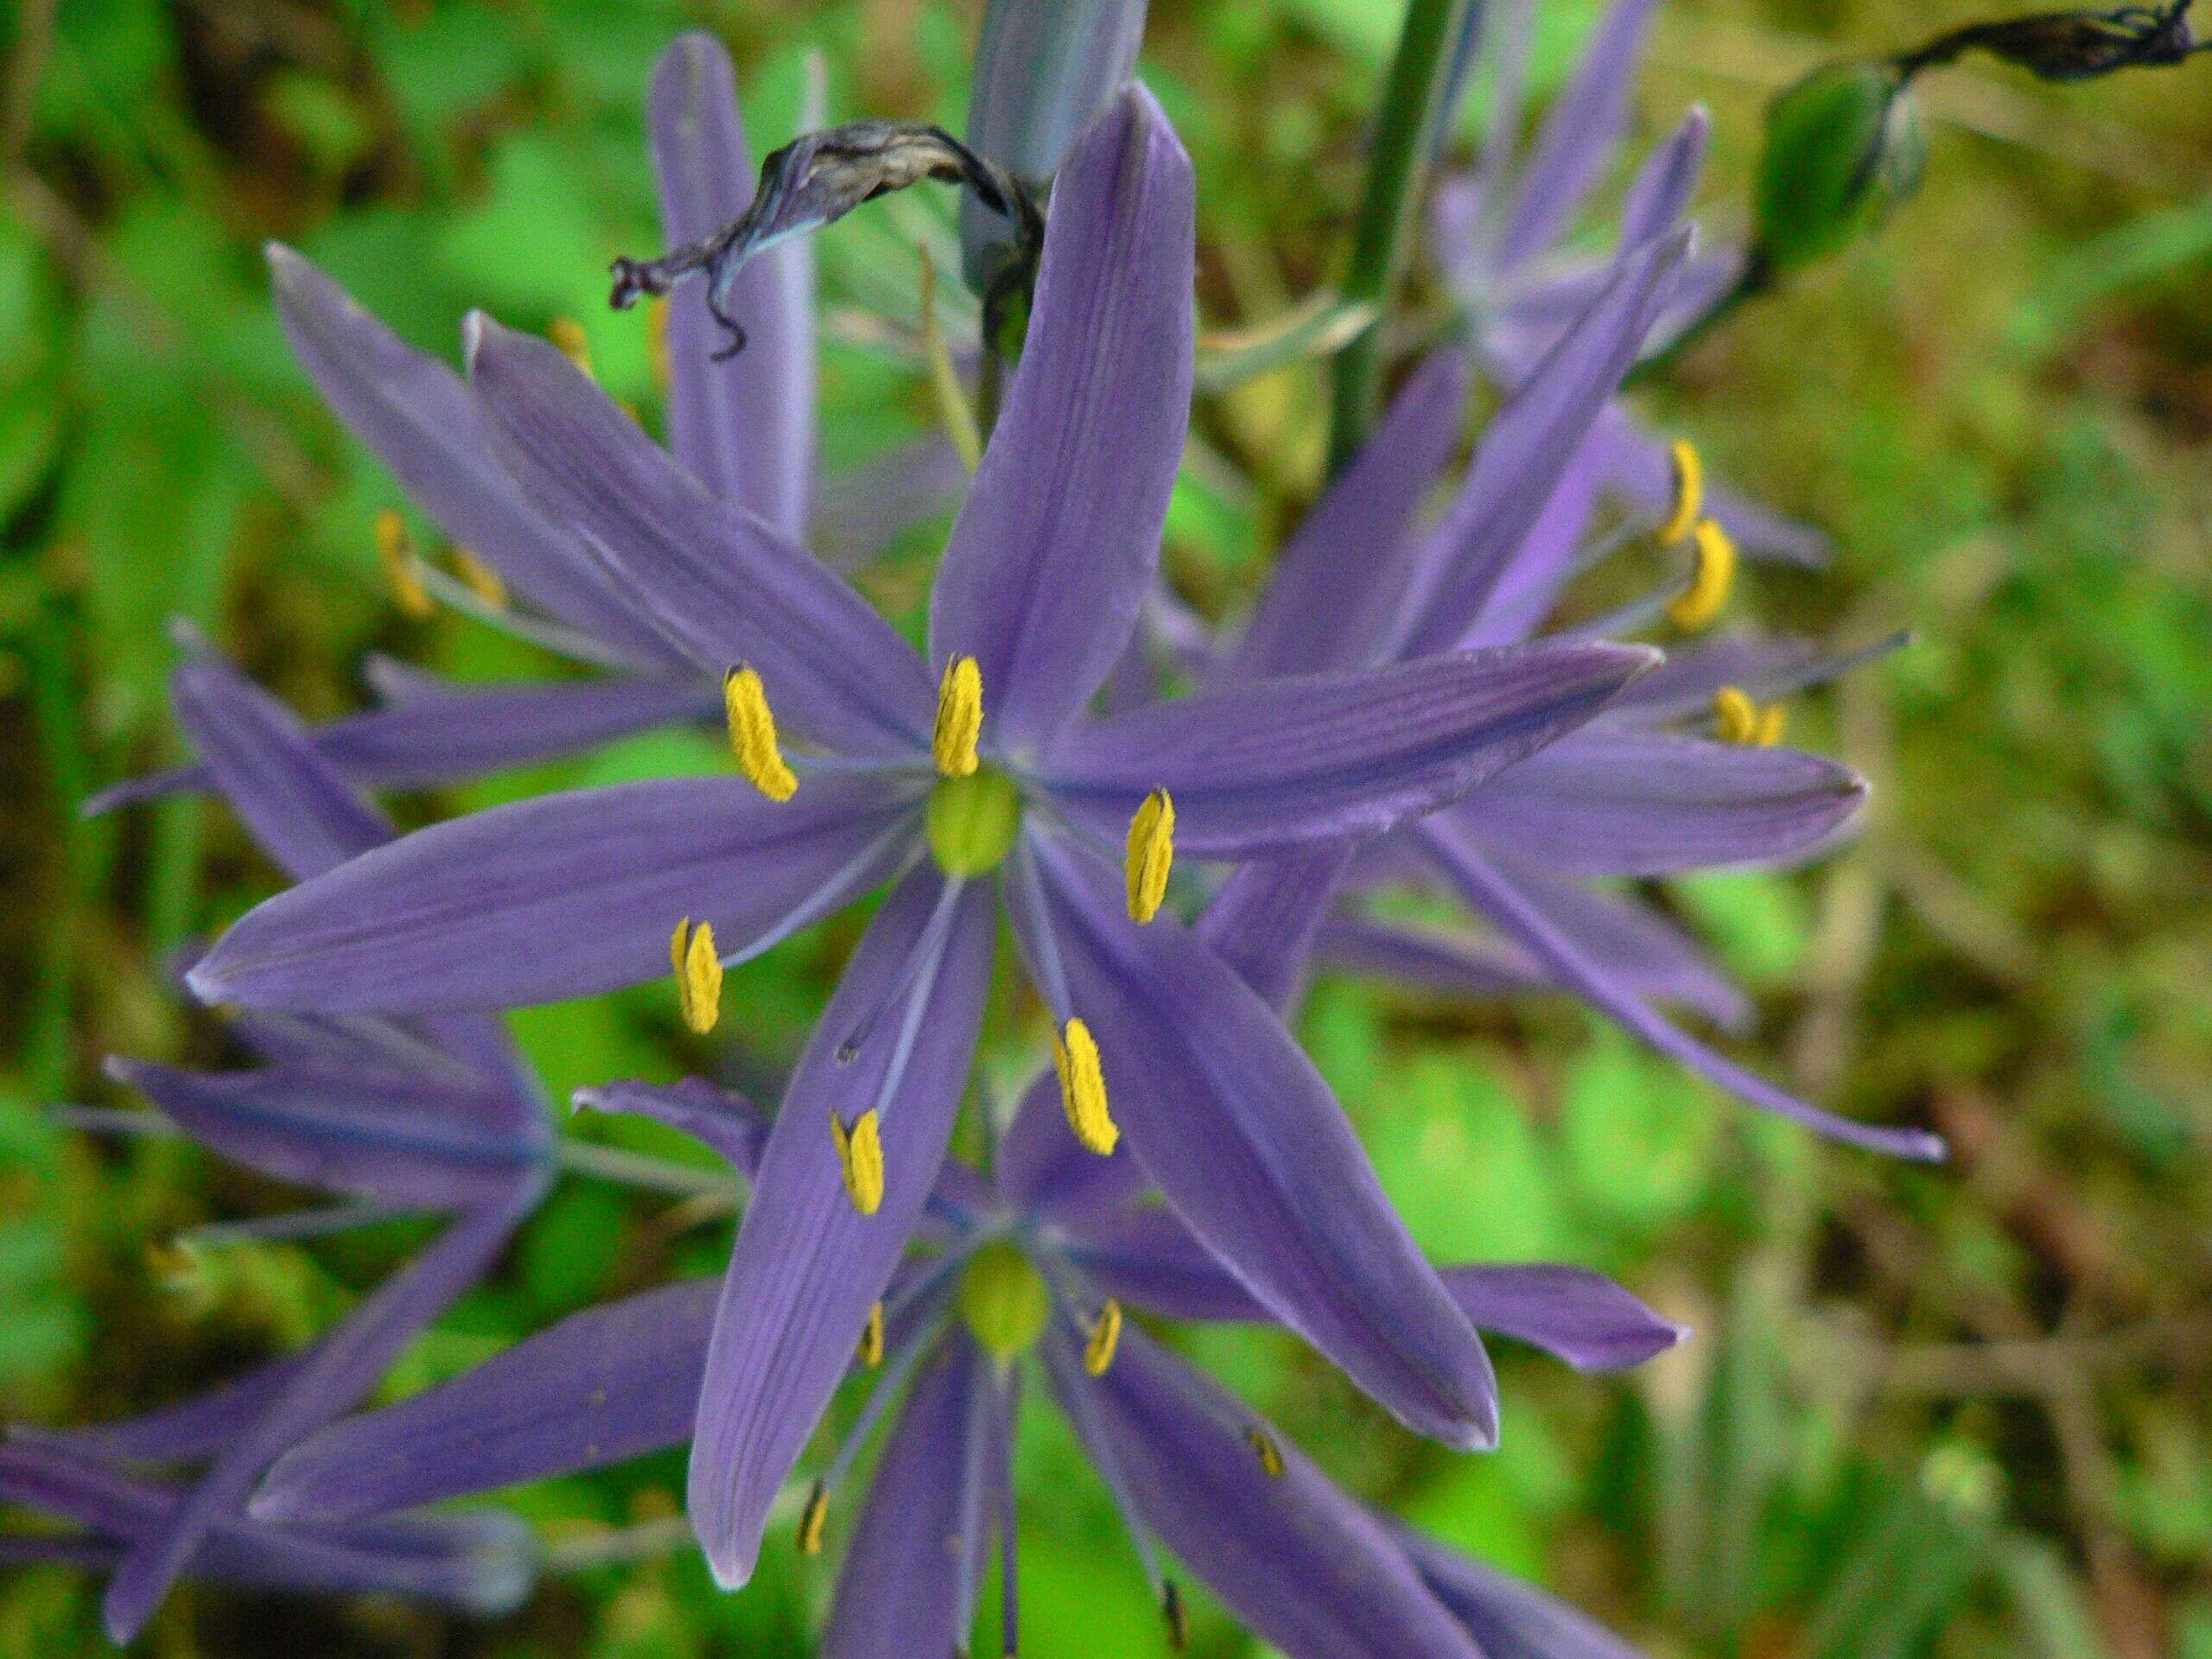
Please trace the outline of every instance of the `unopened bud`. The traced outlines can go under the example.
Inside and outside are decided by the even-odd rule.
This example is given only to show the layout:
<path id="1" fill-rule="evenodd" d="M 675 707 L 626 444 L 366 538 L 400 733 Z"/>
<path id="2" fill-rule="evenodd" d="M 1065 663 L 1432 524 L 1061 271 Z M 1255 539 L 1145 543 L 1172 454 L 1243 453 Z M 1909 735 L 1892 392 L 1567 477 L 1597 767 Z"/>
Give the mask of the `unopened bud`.
<path id="1" fill-rule="evenodd" d="M 1767 111 L 1765 143 L 1757 183 L 1755 257 L 1772 275 L 1794 271 L 1831 255 L 1872 226 L 1918 187 L 1925 158 L 1926 139 L 1906 76 L 1891 63 L 1853 62 L 1819 69 L 1777 96 Z"/>

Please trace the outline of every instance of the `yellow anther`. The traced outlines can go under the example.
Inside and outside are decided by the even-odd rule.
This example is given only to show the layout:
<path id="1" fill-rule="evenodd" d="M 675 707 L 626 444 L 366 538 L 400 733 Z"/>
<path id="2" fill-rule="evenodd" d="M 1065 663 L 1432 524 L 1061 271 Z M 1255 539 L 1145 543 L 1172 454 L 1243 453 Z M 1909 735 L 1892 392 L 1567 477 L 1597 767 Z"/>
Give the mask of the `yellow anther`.
<path id="1" fill-rule="evenodd" d="M 1667 617 L 1677 627 L 1688 632 L 1701 629 L 1716 619 L 1725 605 L 1732 585 L 1738 557 L 1736 546 L 1720 525 L 1710 518 L 1700 521 L 1694 528 L 1694 567 L 1689 587 L 1668 607 Z"/>
<path id="2" fill-rule="evenodd" d="M 858 1347 L 858 1357 L 864 1366 L 873 1369 L 881 1364 L 884 1355 L 884 1305 L 879 1300 L 872 1305 Z"/>
<path id="3" fill-rule="evenodd" d="M 1698 451 L 1688 441 L 1677 439 L 1670 448 L 1674 493 L 1669 515 L 1656 533 L 1661 544 L 1672 546 L 1689 535 L 1700 520 L 1704 504 L 1704 484 L 1701 462 Z"/>
<path id="4" fill-rule="evenodd" d="M 798 1522 L 797 1532 L 798 1548 L 802 1555 L 811 1556 L 819 1554 L 822 1549 L 829 1504 L 828 1492 L 824 1483 L 817 1479 L 810 1491 Z"/>
<path id="5" fill-rule="evenodd" d="M 688 1029 L 702 1035 L 712 1031 L 717 1022 L 724 973 L 709 924 L 702 921 L 695 930 L 688 916 L 677 924 L 671 939 L 671 953 L 677 982 L 680 1013 Z"/>
<path id="6" fill-rule="evenodd" d="M 1070 1019 L 1055 1039 L 1054 1061 L 1063 1105 L 1069 1122 L 1078 1141 L 1089 1150 L 1102 1156 L 1114 1153 L 1120 1133 L 1110 1114 L 1098 1048 L 1084 1020 Z"/>
<path id="7" fill-rule="evenodd" d="M 451 552 L 455 573 L 465 585 L 492 609 L 505 609 L 509 600 L 505 582 L 495 571 L 466 549 L 456 548 Z"/>
<path id="8" fill-rule="evenodd" d="M 946 432 L 967 471 L 973 473 L 979 467 L 982 447 L 980 428 L 961 384 L 936 308 L 936 266 L 926 245 L 920 246 L 919 299 L 923 350 L 931 395 Z"/>
<path id="9" fill-rule="evenodd" d="M 1787 711 L 1779 702 L 1761 708 L 1738 687 L 1726 684 L 1714 694 L 1713 706 L 1716 735 L 1726 742 L 1771 747 L 1781 740 L 1787 724 Z"/>
<path id="10" fill-rule="evenodd" d="M 933 758 L 939 773 L 949 778 L 969 777 L 976 772 L 979 765 L 977 747 L 983 713 L 983 686 L 979 664 L 972 656 L 954 656 L 947 664 L 942 677 L 932 736 Z"/>
<path id="11" fill-rule="evenodd" d="M 833 1113 L 830 1118 L 830 1128 L 840 1160 L 845 1189 L 855 1210 L 863 1217 L 874 1215 L 880 1206 L 884 1193 L 885 1172 L 878 1112 L 874 1108 L 863 1112 L 849 1128 Z"/>
<path id="12" fill-rule="evenodd" d="M 588 337 L 582 325 L 573 317 L 561 316 L 554 319 L 548 327 L 548 335 L 551 341 L 578 371 L 588 377 L 594 377 L 592 357 Z"/>
<path id="13" fill-rule="evenodd" d="M 1285 1471 L 1285 1466 L 1280 1448 L 1271 1435 L 1256 1426 L 1246 1429 L 1245 1439 L 1255 1453 L 1266 1475 L 1272 1479 L 1281 1479 Z"/>
<path id="14" fill-rule="evenodd" d="M 1109 1298 L 1104 1303 L 1087 1340 L 1084 1359 L 1086 1373 L 1094 1377 L 1104 1376 L 1111 1366 L 1117 1351 L 1123 1325 L 1123 1314 L 1118 1301 Z"/>
<path id="15" fill-rule="evenodd" d="M 421 569 L 403 518 L 395 509 L 380 510 L 375 521 L 375 540 L 378 558 L 389 587 L 402 613 L 419 620 L 432 614 L 433 601 L 422 580 Z"/>
<path id="16" fill-rule="evenodd" d="M 1164 787 L 1150 791 L 1132 817 L 1128 835 L 1126 864 L 1128 910 L 1131 918 L 1141 924 L 1150 922 L 1157 913 L 1164 898 L 1173 863 L 1175 813 L 1172 798 Z"/>
<path id="17" fill-rule="evenodd" d="M 1768 705 L 1760 714 L 1754 741 L 1759 747 L 1773 747 L 1780 742 L 1787 727 L 1787 709 L 1779 702 Z"/>
<path id="18" fill-rule="evenodd" d="M 746 664 L 726 671 L 723 685 L 729 742 L 741 770 L 762 794 L 777 803 L 787 800 L 795 793 L 798 780 L 785 762 L 779 747 L 774 718 L 759 673 Z"/>

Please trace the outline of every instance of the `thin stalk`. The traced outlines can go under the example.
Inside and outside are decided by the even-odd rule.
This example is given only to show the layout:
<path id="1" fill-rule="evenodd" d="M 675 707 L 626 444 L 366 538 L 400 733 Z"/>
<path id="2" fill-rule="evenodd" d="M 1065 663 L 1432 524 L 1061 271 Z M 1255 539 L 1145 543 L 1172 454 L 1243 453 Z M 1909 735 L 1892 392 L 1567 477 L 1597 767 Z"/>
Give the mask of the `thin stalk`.
<path id="1" fill-rule="evenodd" d="M 1332 474 L 1341 469 L 1363 442 L 1379 412 L 1382 378 L 1382 320 L 1409 256 L 1425 174 L 1449 84 L 1455 48 L 1474 0 L 1410 0 L 1378 111 L 1368 176 L 1355 227 L 1347 273 L 1340 291 L 1344 302 L 1374 307 L 1376 320 L 1337 355 L 1332 370 L 1329 468 Z"/>

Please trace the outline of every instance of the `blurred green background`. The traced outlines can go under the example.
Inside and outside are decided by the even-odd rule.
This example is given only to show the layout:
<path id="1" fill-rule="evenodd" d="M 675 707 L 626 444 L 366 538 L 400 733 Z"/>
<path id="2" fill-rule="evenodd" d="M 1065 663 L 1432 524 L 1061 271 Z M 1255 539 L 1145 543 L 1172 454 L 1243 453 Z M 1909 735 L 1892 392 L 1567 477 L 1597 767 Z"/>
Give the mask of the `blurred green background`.
<path id="1" fill-rule="evenodd" d="M 1831 572 L 1753 574 L 1738 604 L 1773 622 L 1860 638 L 1909 624 L 1916 645 L 1792 713 L 1796 733 L 1871 773 L 1878 805 L 1859 844 L 1810 873 L 1696 880 L 1671 893 L 1763 996 L 1754 1059 L 1853 1116 L 1933 1122 L 1960 1150 L 1948 1169 L 1902 1169 L 1751 1119 L 1562 1002 L 1484 1011 L 1347 982 L 1320 987 L 1306 1031 L 1423 1241 L 1440 1255 L 1569 1259 L 1615 1272 L 1699 1336 L 1628 1380 L 1592 1380 L 1507 1351 L 1504 1449 L 1461 1460 L 1397 1435 L 1287 1338 L 1215 1336 L 1200 1354 L 1350 1482 L 1490 1560 L 1541 1578 L 1664 1656 L 2212 1659 L 2212 62 L 2064 93 L 1976 69 L 1934 80 L 1930 183 L 1878 242 L 1730 321 L 1647 397 L 1738 482 L 1834 534 Z M 415 1241 L 404 1228 L 309 1246 L 166 1252 L 177 1229 L 293 1201 L 175 1142 L 100 1147 L 53 1126 L 46 1102 L 110 1099 L 99 1057 L 220 1052 L 165 989 L 164 956 L 271 888 L 226 814 L 190 802 L 80 825 L 86 791 L 173 756 L 162 620 L 188 614 L 308 714 L 359 706 L 358 663 L 374 646 L 475 678 L 542 666 L 462 619 L 400 620 L 378 579 L 370 524 L 393 487 L 321 411 L 278 338 L 257 251 L 270 235 L 300 245 L 414 340 L 448 351 L 471 303 L 524 327 L 581 320 L 606 384 L 649 412 L 656 399 L 643 321 L 603 308 L 607 258 L 656 247 L 638 109 L 652 57 L 680 27 L 710 26 L 740 54 L 756 146 L 789 135 L 811 48 L 825 55 L 834 112 L 960 116 L 975 6 L 925 0 L 784 3 L 13 0 L 0 33 L 0 1417 L 64 1422 L 154 1405 L 320 1329 Z M 1357 184 L 1362 124 L 1399 11 L 1382 0 L 1156 0 L 1146 67 L 1198 162 L 1204 324 L 1262 322 L 1332 275 Z M 481 1626 L 416 1609 L 180 1592 L 144 1642 L 156 1655 L 663 1655 L 802 1653 L 831 1577 L 782 1543 L 747 1595 L 720 1598 L 689 1554 L 559 1576 L 513 1619 Z M 1717 117 L 1707 226 L 1738 229 L 1764 99 L 1821 55 L 1896 47 L 1980 13 L 1962 0 L 1669 0 L 1638 96 L 1639 143 L 1700 99 Z M 727 1234 L 664 1202 L 573 1181 L 391 1384 L 416 1388 L 575 1307 L 678 1272 L 715 1271 Z M 1318 377 L 1304 367 L 1212 401 L 1171 531 L 1173 579 L 1216 613 L 1237 605 L 1319 470 Z M 1023 1462 L 1025 1650 L 1039 1656 L 1164 1652 L 1164 1635 L 1103 1495 L 1047 1413 L 1033 1411 Z M 825 237 L 827 455 L 846 464 L 928 418 L 926 397 L 844 309 L 908 262 L 906 207 L 870 208 Z M 664 986 L 518 1020 L 552 1088 L 693 1065 Z M 851 929 L 834 926 L 742 971 L 748 1066 L 766 1074 L 792 1053 Z M 683 1471 L 674 1454 L 518 1499 L 567 1548 L 674 1510 Z M 96 1653 L 96 1586 L 70 1571 L 0 1578 L 0 1656 Z M 422 803 L 415 817 L 546 786 L 712 763 L 668 739 Z M 1544 0 L 1539 88 L 1553 86 L 1596 7 Z M 1251 1649 L 1201 1594 L 1192 1651 L 1217 1659 Z M 877 584 L 911 601 L 929 532 Z"/>

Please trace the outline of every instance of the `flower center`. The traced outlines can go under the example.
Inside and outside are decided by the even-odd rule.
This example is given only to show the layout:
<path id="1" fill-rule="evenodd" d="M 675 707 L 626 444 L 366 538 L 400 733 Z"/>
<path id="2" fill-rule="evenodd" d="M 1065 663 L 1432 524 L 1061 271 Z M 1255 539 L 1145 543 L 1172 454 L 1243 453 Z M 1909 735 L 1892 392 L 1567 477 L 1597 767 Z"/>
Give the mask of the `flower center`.
<path id="1" fill-rule="evenodd" d="M 1031 1348 L 1045 1327 L 1049 1311 L 1049 1293 L 1042 1278 L 1019 1249 L 1001 1240 L 984 1245 L 976 1252 L 964 1269 L 958 1293 L 958 1306 L 964 1322 L 978 1344 L 1003 1363 Z"/>
<path id="2" fill-rule="evenodd" d="M 925 810 L 928 842 L 938 864 L 948 875 L 969 878 L 995 870 L 1012 849 L 1020 827 L 1023 804 L 1014 783 L 1003 773 L 989 766 L 979 766 L 968 775 L 944 778 L 936 785 Z"/>

